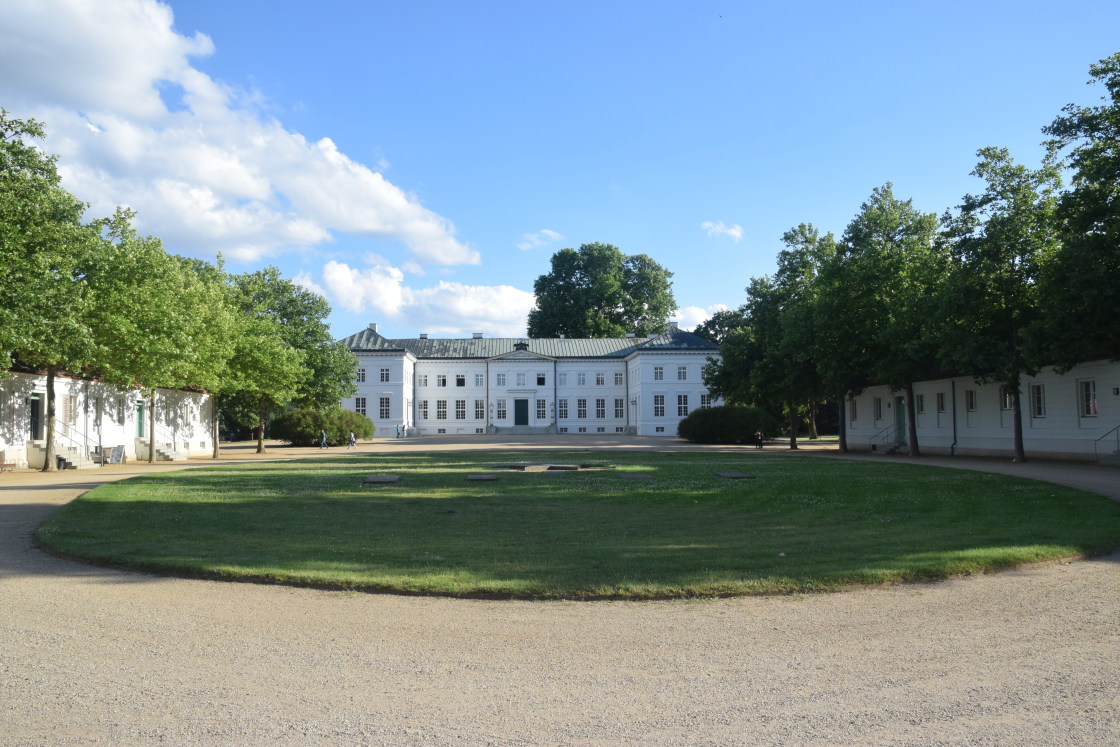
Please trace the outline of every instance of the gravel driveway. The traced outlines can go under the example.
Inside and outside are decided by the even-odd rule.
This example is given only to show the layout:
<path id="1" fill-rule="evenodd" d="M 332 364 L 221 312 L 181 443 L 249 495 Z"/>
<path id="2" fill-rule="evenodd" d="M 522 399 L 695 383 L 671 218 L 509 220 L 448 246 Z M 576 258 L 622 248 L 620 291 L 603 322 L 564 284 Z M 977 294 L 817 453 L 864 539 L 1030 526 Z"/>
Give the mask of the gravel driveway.
<path id="1" fill-rule="evenodd" d="M 1120 743 L 1120 555 L 942 582 L 819 595 L 650 603 L 546 603 L 415 598 L 176 579 L 95 568 L 47 555 L 31 547 L 30 533 L 51 511 L 92 485 L 154 468 L 128 465 L 56 477 L 27 472 L 0 476 L 0 744 L 614 744 L 883 744 L 1114 745 Z M 1120 471 L 1105 470 L 1102 485 L 1120 482 Z M 461 447 L 425 439 L 424 449 Z M 409 448 L 391 441 L 375 449 Z"/>

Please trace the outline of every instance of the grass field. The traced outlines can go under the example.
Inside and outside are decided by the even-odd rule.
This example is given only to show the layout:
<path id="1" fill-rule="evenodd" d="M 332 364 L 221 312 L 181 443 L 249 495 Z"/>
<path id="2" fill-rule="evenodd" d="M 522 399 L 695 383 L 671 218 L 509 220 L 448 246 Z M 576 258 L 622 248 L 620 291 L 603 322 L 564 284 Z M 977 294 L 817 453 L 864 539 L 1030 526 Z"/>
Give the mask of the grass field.
<path id="1" fill-rule="evenodd" d="M 804 457 L 705 453 L 630 454 L 556 453 L 476 452 L 389 456 L 359 455 L 199 469 L 153 475 L 101 486 L 59 510 L 35 535 L 40 544 L 55 551 L 109 565 L 181 575 L 407 593 L 530 598 L 637 599 L 796 592 L 974 574 L 1030 562 L 1100 553 L 1120 547 L 1120 505 L 1102 497 L 1050 484 L 961 470 Z M 508 472 L 497 468 L 526 463 L 596 464 L 607 469 L 545 473 Z M 384 472 L 402 476 L 398 485 L 365 486 L 363 477 Z M 747 472 L 753 479 L 732 480 L 715 475 L 721 471 Z M 498 474 L 495 482 L 467 482 L 468 474 Z"/>

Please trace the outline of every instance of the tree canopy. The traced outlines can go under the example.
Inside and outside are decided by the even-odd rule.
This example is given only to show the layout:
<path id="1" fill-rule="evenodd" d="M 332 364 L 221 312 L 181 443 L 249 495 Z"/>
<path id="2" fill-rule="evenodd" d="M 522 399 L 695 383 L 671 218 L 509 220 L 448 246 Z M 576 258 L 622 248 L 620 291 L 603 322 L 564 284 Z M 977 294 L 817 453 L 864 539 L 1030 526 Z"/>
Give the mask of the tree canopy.
<path id="1" fill-rule="evenodd" d="M 552 255 L 550 273 L 538 277 L 534 284 L 536 304 L 528 316 L 528 335 L 535 338 L 564 336 L 578 338 L 621 337 L 631 332 L 641 336 L 663 331 L 668 318 L 676 309 L 676 302 L 672 294 L 671 273 L 645 254 L 627 256 L 611 244 L 592 243 L 583 245 L 577 250 L 566 248 Z"/>

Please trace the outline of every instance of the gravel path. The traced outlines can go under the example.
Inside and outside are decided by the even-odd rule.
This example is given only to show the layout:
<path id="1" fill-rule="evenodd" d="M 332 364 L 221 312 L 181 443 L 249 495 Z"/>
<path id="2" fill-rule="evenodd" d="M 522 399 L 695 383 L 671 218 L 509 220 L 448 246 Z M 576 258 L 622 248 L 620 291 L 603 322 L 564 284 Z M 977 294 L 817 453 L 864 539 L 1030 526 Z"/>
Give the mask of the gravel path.
<path id="1" fill-rule="evenodd" d="M 51 511 L 92 485 L 154 469 L 130 465 L 58 477 L 27 472 L 0 476 L 0 744 L 113 744 L 821 744 L 1114 745 L 1120 743 L 1120 555 L 943 582 L 820 595 L 656 603 L 544 603 L 414 598 L 175 579 L 95 568 L 49 556 L 31 547 L 30 533 Z M 1056 466 L 1047 474 L 1056 481 L 1094 480 L 1117 491 L 1120 471 Z M 424 439 L 424 449 L 464 446 Z M 375 447 L 387 451 L 410 447 L 393 442 Z"/>

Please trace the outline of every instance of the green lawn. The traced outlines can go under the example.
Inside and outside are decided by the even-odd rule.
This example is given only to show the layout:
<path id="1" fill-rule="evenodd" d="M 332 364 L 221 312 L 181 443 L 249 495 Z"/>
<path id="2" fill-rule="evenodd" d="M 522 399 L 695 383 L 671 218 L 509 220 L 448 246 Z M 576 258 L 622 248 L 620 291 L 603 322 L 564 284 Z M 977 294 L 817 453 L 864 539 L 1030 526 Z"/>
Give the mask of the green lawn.
<path id="1" fill-rule="evenodd" d="M 951 469 L 782 455 L 709 453 L 473 453 L 385 456 L 362 455 L 220 467 L 152 475 L 101 486 L 61 509 L 37 531 L 37 541 L 52 550 L 101 563 L 185 575 L 410 593 L 537 598 L 660 598 L 794 592 L 971 574 L 1041 560 L 1102 553 L 1120 547 L 1120 504 L 1080 491 L 1022 479 Z M 468 483 L 466 476 L 517 463 L 601 463 L 608 458 L 610 469 L 546 474 L 500 472 L 497 482 Z M 402 476 L 398 486 L 362 486 L 362 477 L 383 472 Z M 731 480 L 716 476 L 719 471 L 749 472 L 755 479 Z M 625 479 L 636 472 L 650 475 L 648 480 Z"/>

